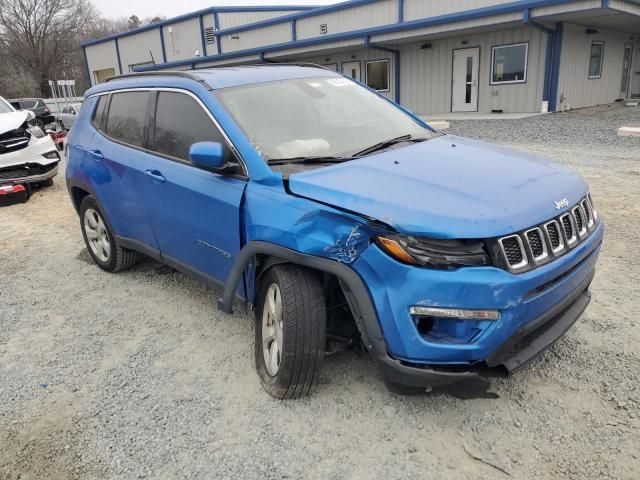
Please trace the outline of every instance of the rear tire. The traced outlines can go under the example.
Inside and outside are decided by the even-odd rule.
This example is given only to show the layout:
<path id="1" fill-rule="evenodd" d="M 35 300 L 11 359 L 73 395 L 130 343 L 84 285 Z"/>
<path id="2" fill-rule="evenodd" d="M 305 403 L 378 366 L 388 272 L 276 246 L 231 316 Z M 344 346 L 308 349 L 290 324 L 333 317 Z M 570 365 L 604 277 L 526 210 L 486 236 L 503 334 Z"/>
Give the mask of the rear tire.
<path id="1" fill-rule="evenodd" d="M 127 269 L 134 265 L 139 257 L 138 252 L 123 248 L 117 242 L 106 221 L 103 213 L 94 197 L 88 194 L 82 201 L 79 209 L 82 234 L 88 251 L 94 261 L 101 269 L 113 273 Z"/>
<path id="2" fill-rule="evenodd" d="M 263 387 L 271 396 L 281 399 L 297 398 L 308 394 L 313 381 L 319 370 L 324 354 L 326 338 L 326 312 L 325 301 L 320 280 L 313 271 L 293 265 L 286 264 L 273 266 L 263 275 L 256 304 L 255 353 L 256 367 Z"/>

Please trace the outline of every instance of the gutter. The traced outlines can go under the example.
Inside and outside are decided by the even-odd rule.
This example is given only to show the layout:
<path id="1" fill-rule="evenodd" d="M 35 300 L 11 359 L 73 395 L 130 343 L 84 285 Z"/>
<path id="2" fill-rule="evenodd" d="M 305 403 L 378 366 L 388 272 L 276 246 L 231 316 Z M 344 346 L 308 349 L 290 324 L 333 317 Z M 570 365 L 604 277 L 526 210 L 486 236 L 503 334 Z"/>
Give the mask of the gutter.
<path id="1" fill-rule="evenodd" d="M 371 43 L 369 34 L 364 37 L 364 44 L 365 48 L 378 50 L 392 53 L 394 58 L 394 84 L 395 92 L 394 99 L 396 103 L 400 104 L 400 97 L 401 99 L 400 90 L 400 50 L 394 49 Z M 366 74 L 366 62 L 365 64 L 365 76 Z"/>
<path id="2" fill-rule="evenodd" d="M 531 18 L 531 9 L 527 9 L 523 11 L 523 23 L 543 31 L 547 36 L 547 41 L 545 59 L 545 71 L 543 89 L 543 101 L 548 101 L 548 107 L 550 112 L 556 112 L 557 85 L 557 81 L 553 82 L 554 74 L 556 78 L 559 73 L 556 69 L 554 63 L 554 54 L 558 40 L 556 31 L 537 22 Z M 553 91 L 554 86 L 556 91 Z"/>

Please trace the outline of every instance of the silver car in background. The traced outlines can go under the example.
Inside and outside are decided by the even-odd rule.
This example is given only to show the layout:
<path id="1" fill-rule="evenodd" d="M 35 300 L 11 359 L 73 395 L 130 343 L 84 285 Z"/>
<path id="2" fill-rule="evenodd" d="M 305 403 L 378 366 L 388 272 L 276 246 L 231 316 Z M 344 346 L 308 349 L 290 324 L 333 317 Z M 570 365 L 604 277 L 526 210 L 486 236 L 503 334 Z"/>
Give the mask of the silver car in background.
<path id="1" fill-rule="evenodd" d="M 63 129 L 70 130 L 73 126 L 81 107 L 82 103 L 72 103 L 70 104 L 66 104 L 58 115 L 58 122 Z"/>

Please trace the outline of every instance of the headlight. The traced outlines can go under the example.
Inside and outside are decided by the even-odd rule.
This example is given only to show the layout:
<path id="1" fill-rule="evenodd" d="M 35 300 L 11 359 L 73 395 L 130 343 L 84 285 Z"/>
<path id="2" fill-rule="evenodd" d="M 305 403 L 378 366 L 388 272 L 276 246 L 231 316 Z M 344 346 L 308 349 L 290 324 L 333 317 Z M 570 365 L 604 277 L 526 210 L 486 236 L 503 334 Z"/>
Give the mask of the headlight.
<path id="1" fill-rule="evenodd" d="M 466 266 L 478 266 L 492 264 L 483 240 L 460 240 L 420 238 L 395 234 L 375 237 L 376 243 L 387 253 L 394 258 L 404 263 L 427 266 L 432 268 L 451 269 Z"/>
<path id="2" fill-rule="evenodd" d="M 36 138 L 42 138 L 46 135 L 45 134 L 41 128 L 37 126 L 32 126 L 27 129 L 30 134 Z"/>

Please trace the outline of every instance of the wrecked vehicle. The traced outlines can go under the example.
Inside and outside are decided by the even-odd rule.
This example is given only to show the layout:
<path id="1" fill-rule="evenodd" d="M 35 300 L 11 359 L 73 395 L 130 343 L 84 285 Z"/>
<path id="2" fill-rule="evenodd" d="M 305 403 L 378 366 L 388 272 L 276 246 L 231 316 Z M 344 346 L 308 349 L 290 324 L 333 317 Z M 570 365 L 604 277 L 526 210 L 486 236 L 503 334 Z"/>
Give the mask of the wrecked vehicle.
<path id="1" fill-rule="evenodd" d="M 604 230 L 584 180 L 566 167 L 519 152 L 438 132 L 385 97 L 337 73 L 318 66 L 283 64 L 123 75 L 89 90 L 68 142 L 67 188 L 80 218 L 82 235 L 97 266 L 112 273 L 131 267 L 141 253 L 224 289 L 217 308 L 230 314 L 235 297 L 255 309 L 255 363 L 263 387 L 276 398 L 292 398 L 307 394 L 317 374 L 322 359 L 337 337 L 347 338 L 350 324 L 374 360 L 389 387 L 429 388 L 518 370 L 560 337 L 582 314 L 590 300 L 589 290 Z"/>
<path id="2" fill-rule="evenodd" d="M 60 157 L 52 140 L 41 128 L 33 123 L 34 115 L 31 111 L 16 111 L 7 101 L 0 97 L 0 184 L 37 183 L 46 185 L 53 183 L 53 178 L 57 174 Z"/>

